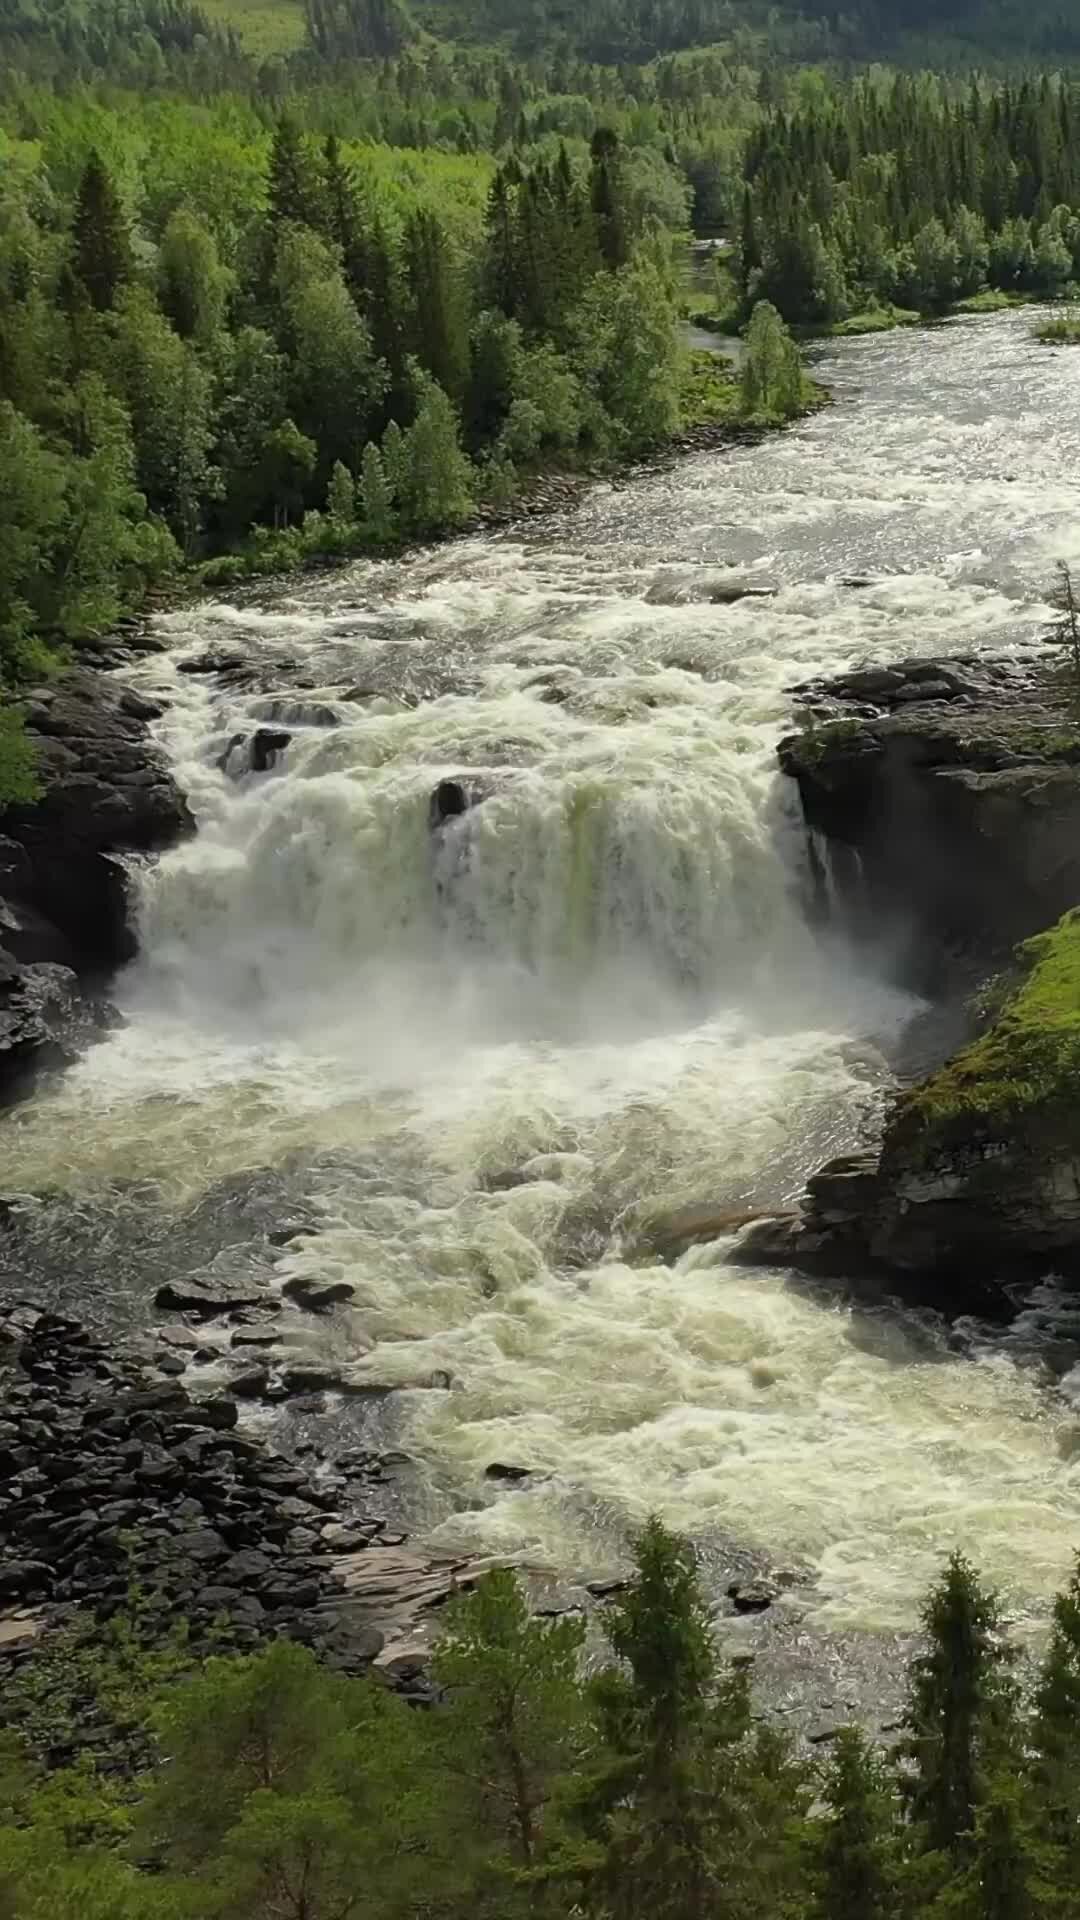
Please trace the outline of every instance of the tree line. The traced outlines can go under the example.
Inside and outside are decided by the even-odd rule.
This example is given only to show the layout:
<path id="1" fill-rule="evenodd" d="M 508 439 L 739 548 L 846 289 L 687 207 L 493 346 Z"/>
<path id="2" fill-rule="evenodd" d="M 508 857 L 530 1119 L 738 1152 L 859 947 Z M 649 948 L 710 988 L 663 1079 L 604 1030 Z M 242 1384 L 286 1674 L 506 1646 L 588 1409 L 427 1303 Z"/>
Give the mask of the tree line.
<path id="1" fill-rule="evenodd" d="M 1056 297 L 1080 278 L 1080 87 L 1073 81 L 1045 77 L 1015 85 L 954 87 L 937 77 L 868 77 L 849 86 L 821 86 L 817 97 L 792 111 L 780 106 L 747 139 L 739 230 L 739 278 L 744 299 L 767 298 L 792 322 L 827 323 L 878 304 L 931 312 L 988 290 Z"/>
<path id="2" fill-rule="evenodd" d="M 479 499 L 509 503 L 522 473 L 551 457 L 592 461 L 632 454 L 664 438 L 679 422 L 681 365 L 671 249 L 613 134 L 576 153 L 508 162 L 492 177 L 490 164 L 434 163 L 409 176 L 386 150 L 365 167 L 331 135 L 315 139 L 285 113 L 261 148 L 243 155 L 231 193 L 235 141 L 207 142 L 167 160 L 186 176 L 136 217 L 99 146 L 91 150 L 68 197 L 25 142 L 0 185 L 0 680 L 14 685 L 46 670 L 50 645 L 96 633 L 179 561 L 251 540 L 279 565 L 316 546 L 334 552 L 434 534 L 464 522 Z M 96 112 L 96 132 L 124 159 L 121 115 Z"/>
<path id="3" fill-rule="evenodd" d="M 188 1662 L 182 1640 L 146 1651 L 134 1616 L 116 1621 L 104 1645 L 67 1630 L 16 1679 L 4 1704 L 9 1730 L 0 1753 L 0 1911 L 10 1920 L 352 1920 L 352 1916 L 596 1916 L 606 1920 L 782 1920 L 1059 1920 L 1080 1911 L 1080 1569 L 1055 1604 L 1049 1645 L 1030 1690 L 1021 1691 L 998 1604 L 962 1556 L 953 1556 L 924 1603 L 922 1648 L 908 1666 L 906 1710 L 893 1748 L 882 1751 L 853 1726 L 838 1729 L 820 1754 L 808 1753 L 755 1711 L 746 1662 L 719 1658 L 692 1550 L 654 1519 L 636 1544 L 634 1577 L 603 1614 L 603 1649 L 590 1648 L 582 1619 L 532 1617 L 514 1573 L 495 1571 L 451 1604 L 431 1661 L 440 1704 L 419 1712 L 370 1679 L 343 1678 L 287 1640 L 248 1656 Z M 49 1770 L 33 1749 L 77 1739 L 81 1719 L 110 1730 L 72 1766 Z"/>

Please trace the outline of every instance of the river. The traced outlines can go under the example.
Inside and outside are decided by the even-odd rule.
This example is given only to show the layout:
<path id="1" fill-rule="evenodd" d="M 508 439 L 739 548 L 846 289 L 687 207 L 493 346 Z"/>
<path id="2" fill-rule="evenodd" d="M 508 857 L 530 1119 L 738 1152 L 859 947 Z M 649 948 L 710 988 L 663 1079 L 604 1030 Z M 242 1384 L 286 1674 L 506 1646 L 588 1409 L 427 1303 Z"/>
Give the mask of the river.
<path id="1" fill-rule="evenodd" d="M 943 1550 L 967 1547 L 1021 1617 L 1036 1619 L 1080 1540 L 1076 1416 L 1015 1339 L 974 1336 L 961 1351 L 927 1320 L 855 1313 L 776 1274 L 737 1270 L 723 1240 L 661 1265 L 646 1252 L 652 1215 L 688 1204 L 766 1205 L 792 1198 L 815 1163 L 865 1137 L 889 1083 L 887 1057 L 918 1005 L 890 976 L 888 955 L 860 956 L 809 923 L 805 836 L 774 758 L 795 682 L 843 664 L 951 649 L 1029 646 L 1046 614 L 1040 598 L 1055 557 L 1080 558 L 1080 356 L 1037 349 L 1025 312 L 823 348 L 816 367 L 836 405 L 786 436 L 594 494 L 562 520 L 162 617 L 175 651 L 146 661 L 138 682 L 171 702 L 160 728 L 201 830 L 139 879 L 142 954 L 116 987 L 125 1024 L 4 1123 L 4 1192 L 18 1194 L 25 1283 L 100 1316 L 143 1321 L 162 1275 L 196 1265 L 349 1281 L 354 1301 L 301 1336 L 330 1349 L 354 1383 L 401 1388 L 335 1405 L 334 1421 L 404 1449 L 414 1461 L 407 1516 L 428 1541 L 595 1572 L 618 1562 L 628 1528 L 653 1509 L 700 1540 L 739 1540 L 803 1571 L 805 1606 L 822 1627 L 906 1628 Z M 294 738 L 277 769 L 238 779 L 217 764 L 234 734 L 283 725 Z M 263 686 L 234 692 L 178 666 L 210 645 L 266 662 Z M 487 797 L 433 836 L 427 810 L 437 780 L 466 775 Z M 718 592 L 737 580 L 778 590 L 730 604 Z M 534 1470 L 522 1485 L 487 1479 L 493 1461 Z"/>

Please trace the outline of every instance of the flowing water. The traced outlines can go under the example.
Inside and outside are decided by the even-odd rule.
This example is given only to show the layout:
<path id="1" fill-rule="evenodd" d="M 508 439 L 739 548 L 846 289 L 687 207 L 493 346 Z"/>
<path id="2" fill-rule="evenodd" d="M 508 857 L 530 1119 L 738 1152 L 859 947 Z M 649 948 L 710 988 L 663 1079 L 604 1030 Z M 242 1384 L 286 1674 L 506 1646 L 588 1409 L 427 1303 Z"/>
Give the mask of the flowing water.
<path id="1" fill-rule="evenodd" d="M 790 435 L 594 495 L 564 520 L 264 592 L 252 605 L 207 604 L 160 622 L 176 648 L 139 671 L 171 704 L 160 729 L 201 829 L 140 879 L 143 954 L 117 988 L 126 1023 L 63 1080 L 5 1121 L 5 1179 L 32 1237 L 61 1222 L 68 1295 L 138 1315 L 199 1230 L 199 1258 L 351 1282 L 356 1297 L 322 1334 L 355 1383 L 402 1390 L 345 1404 L 417 1460 L 414 1513 L 428 1539 L 560 1567 L 603 1569 L 650 1508 L 702 1540 L 737 1540 L 805 1568 L 809 1610 L 822 1624 L 904 1627 L 942 1550 L 965 1545 L 1025 1615 L 1036 1616 L 1080 1539 L 1080 1484 L 1070 1408 L 1009 1339 L 974 1339 L 963 1353 L 914 1318 L 857 1314 L 774 1275 L 731 1267 L 722 1239 L 665 1266 L 648 1252 L 653 1217 L 695 1203 L 737 1208 L 789 1201 L 816 1162 L 865 1138 L 888 1087 L 887 1055 L 917 1007 L 873 960 L 809 924 L 807 855 L 796 803 L 774 766 L 794 683 L 844 664 L 950 649 L 1029 646 L 1046 614 L 1039 598 L 1056 555 L 1080 556 L 1080 357 L 1037 349 L 1023 315 L 838 345 L 821 356 L 836 406 Z M 265 663 L 260 688 L 232 692 L 177 665 L 210 645 Z M 239 777 L 228 741 L 259 723 L 287 726 L 293 741 L 275 770 Z M 481 801 L 433 833 L 428 800 L 438 780 L 460 776 Z M 484 1478 L 496 1460 L 535 1470 L 523 1486 Z M 716 593 L 738 579 L 778 590 L 727 604 Z M 296 1218 L 314 1231 L 280 1248 L 266 1238 Z"/>

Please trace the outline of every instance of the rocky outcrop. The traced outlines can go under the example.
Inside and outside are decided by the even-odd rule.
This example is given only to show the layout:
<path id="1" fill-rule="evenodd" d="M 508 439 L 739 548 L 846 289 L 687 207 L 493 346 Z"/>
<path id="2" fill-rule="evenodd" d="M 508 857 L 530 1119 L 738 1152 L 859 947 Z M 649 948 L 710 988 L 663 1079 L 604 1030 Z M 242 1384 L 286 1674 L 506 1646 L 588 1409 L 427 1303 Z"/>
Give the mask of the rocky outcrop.
<path id="1" fill-rule="evenodd" d="M 1047 926 L 1080 900 L 1080 728 L 1068 717 L 1050 665 L 1041 656 L 1022 661 L 994 656 L 968 655 L 865 669 L 798 690 L 802 724 L 780 744 L 781 766 L 797 782 L 821 883 L 863 936 L 892 943 L 901 972 L 925 986 L 944 962 L 960 953 L 987 967 L 1001 960 L 1015 943 Z"/>
<path id="2" fill-rule="evenodd" d="M 27 728 L 35 747 L 42 797 L 35 805 L 7 809 L 0 820 L 0 1102 L 16 1096 L 33 1070 L 62 1064 L 85 1044 L 105 1015 L 92 989 L 136 951 L 129 909 L 125 857 L 158 851 L 194 827 L 187 807 L 147 729 L 161 709 L 103 673 L 77 668 L 55 685 L 35 690 L 27 697 Z"/>
<path id="3" fill-rule="evenodd" d="M 809 691 L 806 724 L 781 746 L 782 765 L 797 779 L 820 868 L 857 928 L 910 925 L 915 950 L 930 945 L 940 960 L 963 950 L 985 971 L 1008 955 L 1006 970 L 984 995 L 974 1035 L 940 1067 L 901 1094 L 886 1121 L 880 1148 L 830 1163 L 809 1182 L 799 1215 L 753 1225 L 739 1245 L 740 1259 L 793 1265 L 815 1273 L 884 1277 L 955 1311 L 1001 1306 L 1004 1288 L 1051 1271 L 1080 1280 L 1080 913 L 1071 910 L 1080 899 L 1080 733 L 1047 662 L 963 659 L 867 669 Z"/>

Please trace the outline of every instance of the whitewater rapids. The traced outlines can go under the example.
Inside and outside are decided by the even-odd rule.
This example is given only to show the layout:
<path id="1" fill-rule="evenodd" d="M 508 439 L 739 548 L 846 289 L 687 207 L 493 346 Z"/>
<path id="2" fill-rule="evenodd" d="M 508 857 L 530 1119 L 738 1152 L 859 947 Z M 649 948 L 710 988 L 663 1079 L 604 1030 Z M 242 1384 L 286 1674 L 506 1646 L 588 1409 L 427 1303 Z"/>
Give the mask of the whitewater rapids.
<path id="1" fill-rule="evenodd" d="M 487 538 L 163 617 L 173 652 L 147 661 L 139 685 L 170 702 L 160 730 L 201 830 L 139 878 L 142 953 L 116 991 L 126 1024 L 4 1124 L 4 1189 L 112 1217 L 119 1245 L 132 1193 L 167 1226 L 245 1169 L 286 1169 L 314 1233 L 258 1255 L 278 1286 L 299 1274 L 349 1280 L 356 1295 L 326 1336 L 356 1382 L 400 1387 L 378 1418 L 419 1464 L 415 1516 L 429 1541 L 596 1573 L 618 1562 L 628 1530 L 652 1509 L 703 1541 L 736 1539 L 804 1572 L 803 1604 L 825 1626 L 905 1628 L 943 1551 L 966 1547 L 1023 1619 L 1037 1619 L 1080 1542 L 1076 1416 L 1014 1342 L 986 1337 L 962 1355 L 917 1321 L 852 1314 L 774 1275 L 731 1268 L 723 1240 L 662 1266 L 648 1253 L 650 1222 L 684 1206 L 750 1207 L 791 1201 L 816 1163 L 866 1137 L 888 1086 L 887 1056 L 918 1006 L 889 979 L 888 955 L 860 956 L 812 922 L 805 834 L 774 757 L 795 683 L 846 663 L 985 646 L 1024 648 L 1038 635 L 1052 560 L 1080 556 L 1080 359 L 1037 349 L 1026 314 L 836 345 L 820 358 L 836 406 L 787 437 L 592 496 L 582 510 L 517 537 Z M 242 693 L 179 669 L 208 646 L 280 665 Z M 264 724 L 293 735 L 277 768 L 237 778 L 228 742 Z M 484 797 L 433 835 L 428 802 L 438 780 L 461 777 Z M 534 1470 L 522 1486 L 485 1479 L 493 1461 Z M 733 583 L 776 591 L 731 601 Z M 151 1299 L 157 1272 L 130 1281 Z"/>

